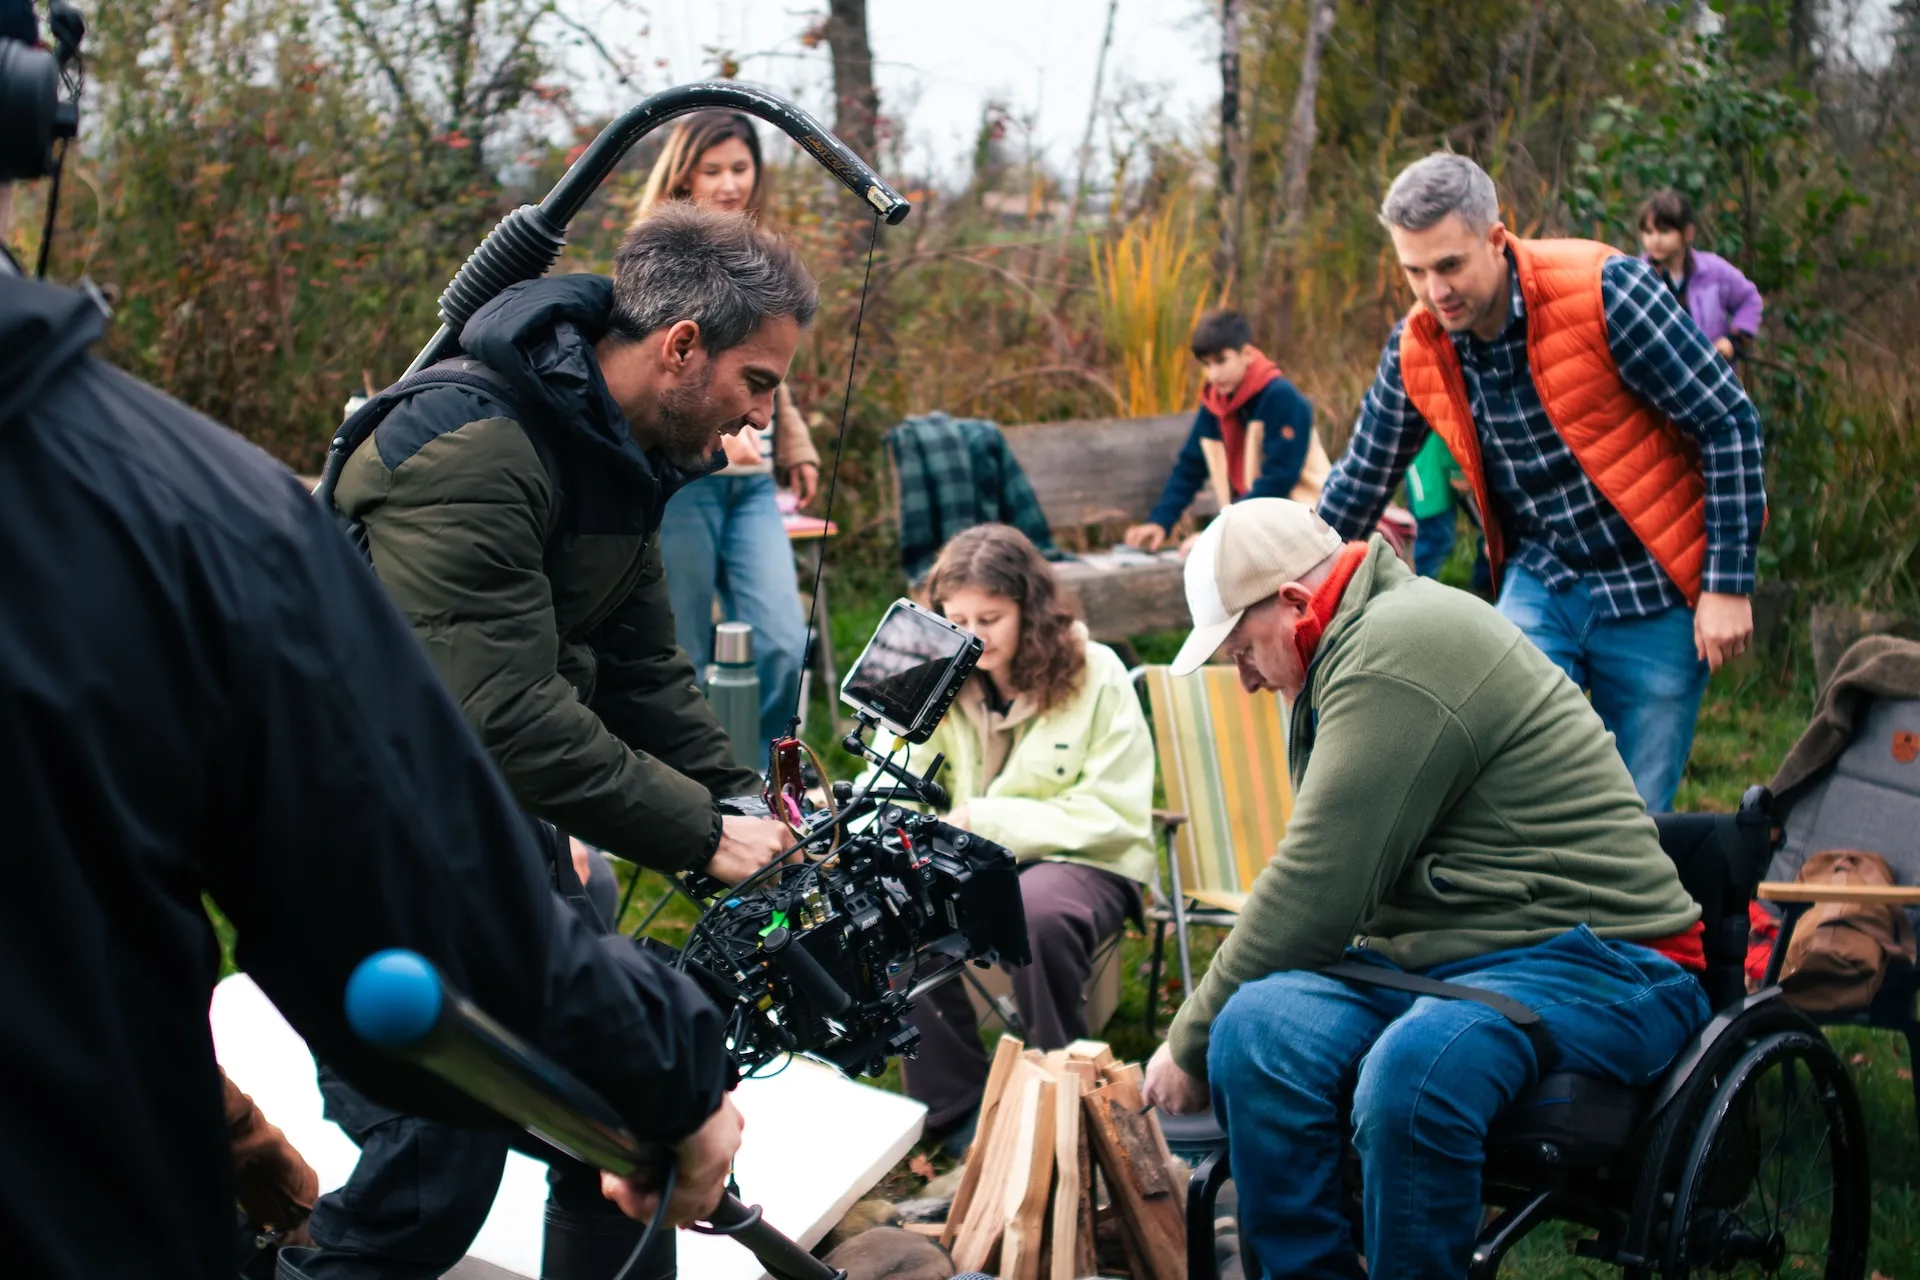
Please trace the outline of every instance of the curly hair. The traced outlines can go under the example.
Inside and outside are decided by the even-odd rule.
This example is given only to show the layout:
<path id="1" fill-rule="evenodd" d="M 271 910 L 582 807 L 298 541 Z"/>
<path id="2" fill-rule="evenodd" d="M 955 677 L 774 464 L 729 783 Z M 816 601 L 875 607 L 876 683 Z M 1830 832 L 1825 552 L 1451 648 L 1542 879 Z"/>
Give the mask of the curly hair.
<path id="1" fill-rule="evenodd" d="M 1019 637 L 1007 675 L 1014 688 L 1005 692 L 1027 692 L 1036 698 L 1042 711 L 1050 710 L 1077 691 L 1086 666 L 1085 645 L 1074 629 L 1075 617 L 1060 605 L 1053 571 L 1028 538 L 1017 529 L 1003 524 L 984 524 L 965 531 L 944 546 L 928 578 L 927 596 L 934 609 L 944 614 L 944 600 L 958 590 L 969 587 L 1014 602 L 1020 609 Z"/>

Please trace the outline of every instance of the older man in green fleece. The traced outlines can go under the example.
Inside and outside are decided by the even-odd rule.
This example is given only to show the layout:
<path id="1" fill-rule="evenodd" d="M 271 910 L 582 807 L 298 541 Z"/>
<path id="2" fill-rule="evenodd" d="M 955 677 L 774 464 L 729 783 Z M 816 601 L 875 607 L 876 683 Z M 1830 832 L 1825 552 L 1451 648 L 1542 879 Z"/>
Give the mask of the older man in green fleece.
<path id="1" fill-rule="evenodd" d="M 1488 1125 L 1542 1069 L 1523 1030 L 1484 1004 L 1356 984 L 1316 971 L 1345 958 L 1484 989 L 1535 1009 L 1558 1056 L 1554 1068 L 1636 1083 L 1654 1080 L 1710 1013 L 1701 986 L 1681 965 L 1699 962 L 1699 912 L 1682 887 L 1609 734 L 1574 684 L 1501 615 L 1477 598 L 1412 574 L 1380 539 L 1346 544 L 1308 508 L 1282 499 L 1255 499 L 1232 506 L 1198 540 L 1184 571 L 1195 627 L 1173 668 L 1190 672 L 1218 652 L 1236 663 L 1245 688 L 1288 697 L 1295 812 L 1279 850 L 1254 885 L 1244 913 L 1148 1067 L 1148 1099 L 1177 1114 L 1212 1105 L 1230 1136 L 1243 1230 L 1267 1274 L 1278 1277 L 1457 1277 L 1465 1273 L 1480 1216 L 1479 1182 Z M 1351 1091 L 1353 1138 L 1363 1166 L 1366 1267 L 1362 1265 L 1341 1207 L 1339 1098 Z"/>

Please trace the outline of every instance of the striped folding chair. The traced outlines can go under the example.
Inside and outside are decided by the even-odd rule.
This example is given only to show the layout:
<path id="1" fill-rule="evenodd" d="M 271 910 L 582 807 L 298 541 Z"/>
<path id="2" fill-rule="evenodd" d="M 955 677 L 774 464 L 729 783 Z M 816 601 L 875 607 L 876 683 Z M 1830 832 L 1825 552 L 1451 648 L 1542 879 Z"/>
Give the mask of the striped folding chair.
<path id="1" fill-rule="evenodd" d="M 1275 695 L 1245 693 L 1233 667 L 1210 665 L 1187 677 L 1174 677 L 1165 666 L 1141 667 L 1132 674 L 1137 687 L 1145 687 L 1168 809 L 1155 813 L 1165 854 L 1166 880 L 1156 863 L 1153 900 L 1146 913 L 1155 926 L 1145 1024 L 1150 1035 L 1157 1015 L 1165 938 L 1170 924 L 1175 936 L 1184 994 L 1193 990 L 1189 927 L 1196 924 L 1230 928 L 1238 918 L 1255 877 L 1272 857 L 1291 816 L 1293 798 L 1288 772 L 1284 707 Z"/>

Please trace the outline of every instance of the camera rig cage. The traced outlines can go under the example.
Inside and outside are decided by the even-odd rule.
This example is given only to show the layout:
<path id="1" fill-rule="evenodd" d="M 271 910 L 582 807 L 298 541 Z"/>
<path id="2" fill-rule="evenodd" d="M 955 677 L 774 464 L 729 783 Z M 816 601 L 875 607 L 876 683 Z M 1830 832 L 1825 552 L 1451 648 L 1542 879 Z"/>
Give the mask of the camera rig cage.
<path id="1" fill-rule="evenodd" d="M 797 836 L 798 864 L 778 862 L 734 888 L 692 875 L 684 886 L 706 908 L 672 963 L 689 974 L 728 1012 L 728 1048 L 735 1065 L 749 1075 L 786 1054 L 801 1052 L 831 1062 L 849 1074 L 879 1075 L 891 1056 L 913 1053 L 919 1033 L 904 1020 L 914 995 L 962 964 L 1029 963 L 1030 954 L 1016 861 L 1006 849 L 898 802 L 946 808 L 948 797 L 936 779 L 944 761 L 937 755 L 921 775 L 895 763 L 893 753 L 927 737 L 972 671 L 983 647 L 977 637 L 907 600 L 891 607 L 842 687 L 859 720 L 841 746 L 873 767 L 863 785 L 836 782 L 818 809 L 770 784 L 763 803 L 776 806 Z M 883 756 L 863 736 L 882 723 L 895 733 L 899 747 Z"/>

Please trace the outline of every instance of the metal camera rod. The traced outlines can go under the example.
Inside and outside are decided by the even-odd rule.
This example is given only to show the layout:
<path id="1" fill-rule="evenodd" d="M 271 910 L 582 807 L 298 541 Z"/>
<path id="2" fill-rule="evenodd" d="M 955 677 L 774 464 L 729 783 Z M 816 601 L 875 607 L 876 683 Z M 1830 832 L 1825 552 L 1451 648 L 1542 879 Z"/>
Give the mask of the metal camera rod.
<path id="1" fill-rule="evenodd" d="M 917 776 L 876 751 L 867 743 L 862 735 L 878 727 L 878 722 L 865 712 L 857 712 L 857 726 L 842 739 L 842 748 L 849 753 L 869 762 L 880 772 L 920 801 L 937 810 L 946 810 L 949 805 L 949 797 L 944 787 L 934 780 L 944 764 L 944 755 L 937 755 L 923 775 Z"/>
<path id="2" fill-rule="evenodd" d="M 460 269 L 439 301 L 443 325 L 406 371 L 410 374 L 456 354 L 460 329 L 478 309 L 509 286 L 544 275 L 561 254 L 568 224 L 638 140 L 674 117 L 706 109 L 729 109 L 774 123 L 891 226 L 904 220 L 911 205 L 862 159 L 804 110 L 780 96 L 733 81 L 678 85 L 650 96 L 606 126 L 538 205 L 525 205 L 505 216 Z"/>
<path id="3" fill-rule="evenodd" d="M 482 1012 L 447 982 L 427 959 L 408 951 L 390 950 L 366 958 L 353 972 L 345 995 L 349 1024 L 361 1038 L 424 1067 L 558 1151 L 618 1175 L 663 1168 L 671 1153 L 640 1141 L 611 1106 L 593 1090 Z M 781 1280 L 846 1280 L 846 1273 L 826 1265 L 761 1219 L 759 1207 L 749 1208 L 728 1194 L 708 1221 L 713 1233 L 732 1235 Z"/>

